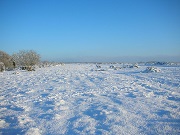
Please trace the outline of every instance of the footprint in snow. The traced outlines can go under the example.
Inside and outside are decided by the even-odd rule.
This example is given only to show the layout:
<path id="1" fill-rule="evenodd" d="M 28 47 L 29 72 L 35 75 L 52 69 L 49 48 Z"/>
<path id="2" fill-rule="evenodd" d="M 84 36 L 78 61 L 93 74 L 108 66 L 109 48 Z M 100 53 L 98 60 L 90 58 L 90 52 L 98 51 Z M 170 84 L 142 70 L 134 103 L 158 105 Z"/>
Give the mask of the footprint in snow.
<path id="1" fill-rule="evenodd" d="M 84 112 L 84 114 L 89 116 L 95 119 L 95 120 L 102 121 L 106 119 L 106 115 L 105 114 L 102 110 L 98 109 L 98 107 L 97 106 L 93 106 L 91 107 Z"/>
<path id="2" fill-rule="evenodd" d="M 44 98 L 48 96 L 50 94 L 48 93 L 44 93 L 40 95 Z"/>
<path id="3" fill-rule="evenodd" d="M 169 96 L 168 99 L 169 100 L 176 101 L 180 101 L 180 98 L 178 97 Z"/>
<path id="4" fill-rule="evenodd" d="M 133 93 L 129 93 L 125 96 L 131 98 L 136 98 L 136 94 L 135 96 Z"/>
<path id="5" fill-rule="evenodd" d="M 158 110 L 156 113 L 157 115 L 161 117 L 166 116 L 170 116 L 170 112 L 165 110 Z"/>
<path id="6" fill-rule="evenodd" d="M 54 114 L 48 113 L 43 113 L 45 114 L 41 114 L 38 118 L 49 120 L 51 120 L 53 118 Z"/>
<path id="7" fill-rule="evenodd" d="M 35 101 L 34 106 L 39 108 L 46 112 L 46 111 L 50 110 L 54 110 L 54 101 L 47 101 L 43 102 L 36 102 Z"/>
<path id="8" fill-rule="evenodd" d="M 18 134 L 16 135 L 20 134 L 24 134 L 25 133 L 25 129 L 24 131 L 23 129 L 18 127 L 19 121 L 18 123 L 18 118 L 17 117 L 12 115 L 13 116 L 7 116 L 2 119 L 5 121 L 7 125 L 10 125 L 0 130 L 2 134 L 11 134 L 9 135 L 13 134 L 11 135 Z"/>
<path id="9" fill-rule="evenodd" d="M 5 108 L 15 111 L 24 111 L 24 109 L 23 108 L 11 105 L 6 105 L 8 106 L 0 106 L 0 108 Z"/>

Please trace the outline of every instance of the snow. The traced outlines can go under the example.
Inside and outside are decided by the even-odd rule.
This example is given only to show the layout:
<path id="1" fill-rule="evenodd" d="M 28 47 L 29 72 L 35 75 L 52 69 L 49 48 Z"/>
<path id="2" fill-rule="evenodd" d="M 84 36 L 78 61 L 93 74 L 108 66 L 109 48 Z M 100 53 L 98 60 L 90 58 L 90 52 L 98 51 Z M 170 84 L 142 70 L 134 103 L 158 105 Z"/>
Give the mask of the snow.
<path id="1" fill-rule="evenodd" d="M 153 67 L 147 67 L 145 71 L 144 70 L 145 73 L 156 72 L 160 72 L 161 70 L 159 68 Z"/>
<path id="2" fill-rule="evenodd" d="M 161 72 L 144 72 L 148 66 L 144 65 L 141 65 L 136 68 L 119 64 L 99 64 L 98 68 L 95 64 L 91 63 L 89 64 L 75 63 L 77 64 L 68 64 L 51 67 L 41 68 L 31 72 L 25 71 L 6 71 L 0 73 L 0 134 L 17 134 L 56 135 L 63 134 L 67 135 L 102 134 L 118 135 L 137 134 L 180 134 L 180 66 L 153 66 Z"/>

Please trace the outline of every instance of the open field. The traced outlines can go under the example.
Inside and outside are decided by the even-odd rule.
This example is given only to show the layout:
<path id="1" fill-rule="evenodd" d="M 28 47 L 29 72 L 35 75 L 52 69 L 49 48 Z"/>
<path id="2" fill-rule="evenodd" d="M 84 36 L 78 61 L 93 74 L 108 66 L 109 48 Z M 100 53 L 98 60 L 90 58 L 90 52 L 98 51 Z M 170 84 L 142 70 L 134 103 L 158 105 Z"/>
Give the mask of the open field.
<path id="1" fill-rule="evenodd" d="M 26 71 L 7 71 L 0 73 L 0 134 L 31 134 L 56 135 L 63 134 L 67 135 L 96 134 L 124 135 L 131 134 L 175 134 L 173 135 L 180 134 L 180 66 L 158 66 L 159 72 L 146 72 L 146 66 L 142 65 L 138 68 L 120 68 L 121 64 L 100 64 L 100 68 L 93 64 L 80 64 L 70 64 L 60 65 L 52 67 L 40 68 L 35 71 L 30 72 Z"/>

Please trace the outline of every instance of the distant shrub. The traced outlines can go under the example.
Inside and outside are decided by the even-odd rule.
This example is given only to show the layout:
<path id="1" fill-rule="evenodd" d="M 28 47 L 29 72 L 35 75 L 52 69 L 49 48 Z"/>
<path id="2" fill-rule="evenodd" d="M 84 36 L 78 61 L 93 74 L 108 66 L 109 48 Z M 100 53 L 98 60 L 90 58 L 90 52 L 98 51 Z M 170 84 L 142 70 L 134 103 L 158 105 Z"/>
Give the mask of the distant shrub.
<path id="1" fill-rule="evenodd" d="M 114 69 L 116 67 L 114 65 L 110 65 L 110 67 L 108 68 Z"/>
<path id="2" fill-rule="evenodd" d="M 172 65 L 172 63 L 168 62 L 160 62 L 152 61 L 150 62 L 146 62 L 145 65 L 150 66 L 165 66 Z"/>
<path id="3" fill-rule="evenodd" d="M 100 65 L 96 65 L 97 68 L 101 68 L 101 66 Z"/>
<path id="4" fill-rule="evenodd" d="M 147 73 L 156 72 L 160 72 L 161 70 L 159 68 L 153 67 L 147 67 L 145 71 L 143 72 Z"/>

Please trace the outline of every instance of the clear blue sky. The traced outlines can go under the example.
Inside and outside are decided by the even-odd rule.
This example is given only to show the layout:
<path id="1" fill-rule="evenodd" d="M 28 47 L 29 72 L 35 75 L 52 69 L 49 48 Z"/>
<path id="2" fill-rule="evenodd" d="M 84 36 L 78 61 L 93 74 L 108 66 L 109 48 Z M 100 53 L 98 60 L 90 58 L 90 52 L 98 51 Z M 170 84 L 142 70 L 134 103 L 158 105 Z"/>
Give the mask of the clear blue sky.
<path id="1" fill-rule="evenodd" d="M 146 60 L 169 60 L 180 61 L 180 0 L 0 0 L 0 49 L 10 54 L 17 52 L 20 50 L 27 50 L 31 49 L 36 51 L 41 55 L 42 60 L 79 61 L 104 61 L 139 60 L 137 61 Z"/>

